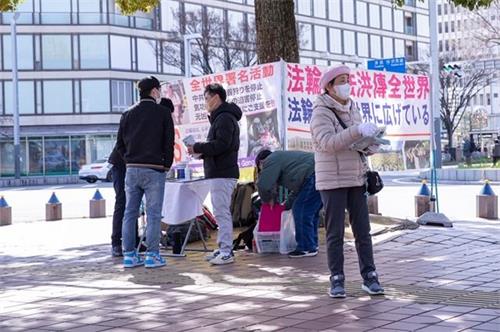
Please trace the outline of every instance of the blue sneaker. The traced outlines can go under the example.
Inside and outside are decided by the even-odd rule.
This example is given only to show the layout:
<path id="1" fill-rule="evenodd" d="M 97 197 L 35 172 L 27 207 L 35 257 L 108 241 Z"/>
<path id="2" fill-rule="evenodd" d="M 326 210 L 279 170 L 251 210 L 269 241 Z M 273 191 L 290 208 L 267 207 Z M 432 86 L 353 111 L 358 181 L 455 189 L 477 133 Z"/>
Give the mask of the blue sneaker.
<path id="1" fill-rule="evenodd" d="M 166 265 L 166 260 L 158 253 L 160 252 L 146 252 L 146 257 L 144 263 L 145 267 L 148 268 L 152 268 L 161 267 Z"/>
<path id="2" fill-rule="evenodd" d="M 366 278 L 363 282 L 362 286 L 362 290 L 366 292 L 371 295 L 384 295 L 384 290 L 379 283 L 377 273 L 374 271 L 368 273 Z"/>
<path id="3" fill-rule="evenodd" d="M 123 262 L 123 266 L 126 268 L 131 268 L 143 265 L 144 264 L 144 260 L 138 255 L 136 251 L 131 251 L 129 252 L 123 252 L 123 257 L 124 255 Z"/>
<path id="4" fill-rule="evenodd" d="M 341 275 L 335 275 L 330 277 L 330 285 L 329 296 L 333 298 L 345 298 L 346 296 L 344 285 L 345 276 Z"/>

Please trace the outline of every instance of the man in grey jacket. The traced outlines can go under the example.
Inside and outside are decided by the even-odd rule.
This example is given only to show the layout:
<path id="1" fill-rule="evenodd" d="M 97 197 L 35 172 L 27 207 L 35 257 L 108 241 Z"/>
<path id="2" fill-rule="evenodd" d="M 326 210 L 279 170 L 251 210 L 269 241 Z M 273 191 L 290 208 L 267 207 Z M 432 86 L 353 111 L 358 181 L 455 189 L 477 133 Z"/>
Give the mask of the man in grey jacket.
<path id="1" fill-rule="evenodd" d="M 258 170 L 258 175 L 257 186 L 262 202 L 274 205 L 275 199 L 277 195 L 278 187 L 281 186 L 289 190 L 290 194 L 285 203 L 287 209 L 292 209 L 295 225 L 297 246 L 295 251 L 289 253 L 289 258 L 295 258 L 316 256 L 318 252 L 318 234 L 319 212 L 322 206 L 321 198 L 319 193 L 315 188 L 314 159 L 314 154 L 300 151 L 278 151 L 272 152 L 268 150 L 263 150 L 257 155 L 255 163 Z"/>

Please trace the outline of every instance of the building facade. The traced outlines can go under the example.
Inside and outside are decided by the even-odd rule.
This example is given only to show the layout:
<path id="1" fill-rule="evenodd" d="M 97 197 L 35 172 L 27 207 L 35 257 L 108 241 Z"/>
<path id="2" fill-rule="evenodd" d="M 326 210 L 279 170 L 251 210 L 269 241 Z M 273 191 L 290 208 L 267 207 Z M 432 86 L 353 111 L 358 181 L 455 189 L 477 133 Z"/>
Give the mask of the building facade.
<path id="1" fill-rule="evenodd" d="M 243 66 L 255 63 L 254 41 L 255 17 L 253 0 L 189 0 L 162 0 L 160 6 L 150 13 L 139 13 L 130 17 L 121 15 L 113 0 L 25 0 L 18 9 L 17 31 L 19 81 L 19 105 L 21 132 L 21 174 L 28 175 L 76 174 L 81 165 L 108 156 L 113 146 L 121 113 L 138 98 L 133 83 L 147 75 L 155 75 L 164 81 L 184 75 L 182 35 L 202 31 L 207 19 L 223 24 L 211 32 L 214 42 L 209 48 L 212 55 L 208 67 L 196 64 L 197 54 L 203 52 L 201 43 L 193 42 L 193 75 L 226 70 L 230 66 Z M 300 63 L 326 65 L 344 63 L 353 66 L 362 65 L 369 59 L 404 57 L 411 62 L 428 53 L 429 41 L 427 2 L 409 1 L 401 8 L 394 8 L 390 0 L 295 0 L 295 6 L 300 42 Z M 11 176 L 14 172 L 10 25 L 13 13 L 0 13 L 0 177 Z M 223 55 L 232 50 L 231 59 L 241 59 L 227 64 Z M 234 42 L 216 43 L 221 40 Z"/>

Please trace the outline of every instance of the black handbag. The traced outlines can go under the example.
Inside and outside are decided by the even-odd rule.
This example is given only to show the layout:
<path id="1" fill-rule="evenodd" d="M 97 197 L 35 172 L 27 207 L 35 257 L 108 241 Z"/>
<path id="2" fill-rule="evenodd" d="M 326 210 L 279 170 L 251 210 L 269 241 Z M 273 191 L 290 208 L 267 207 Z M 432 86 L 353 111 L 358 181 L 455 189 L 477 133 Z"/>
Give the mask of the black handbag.
<path id="1" fill-rule="evenodd" d="M 368 170 L 366 174 L 366 188 L 369 195 L 374 195 L 382 190 L 384 186 L 383 181 L 378 172 L 370 170 Z M 343 122 L 333 109 L 331 109 L 338 121 L 341 126 L 345 129 L 347 129 L 347 125 Z M 358 152 L 362 160 L 365 161 L 366 157 L 360 152 Z"/>

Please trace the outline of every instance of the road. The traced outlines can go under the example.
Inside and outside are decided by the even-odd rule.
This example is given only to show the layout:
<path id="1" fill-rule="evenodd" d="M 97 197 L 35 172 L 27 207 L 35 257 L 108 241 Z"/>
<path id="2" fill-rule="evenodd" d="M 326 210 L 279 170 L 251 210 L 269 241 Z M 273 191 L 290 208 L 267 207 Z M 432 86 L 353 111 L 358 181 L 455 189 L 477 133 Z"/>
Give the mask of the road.
<path id="1" fill-rule="evenodd" d="M 83 183 L 74 185 L 7 188 L 0 189 L 0 195 L 3 195 L 12 209 L 14 223 L 43 221 L 45 217 L 45 205 L 54 191 L 63 205 L 63 218 L 83 218 L 89 216 L 89 202 L 98 188 L 106 200 L 106 209 L 107 215 L 112 215 L 114 200 L 114 192 L 111 183 L 98 182 L 94 184 Z M 382 175 L 386 187 L 379 194 L 379 210 L 382 215 L 401 218 L 414 219 L 414 196 L 419 192 L 420 184 L 416 179 L 416 172 L 387 172 Z M 476 196 L 481 190 L 482 184 L 467 184 L 454 183 L 450 184 L 439 184 L 438 189 L 438 199 L 440 211 L 453 220 L 476 220 L 475 203 Z M 500 185 L 492 185 L 496 194 L 500 194 Z"/>

